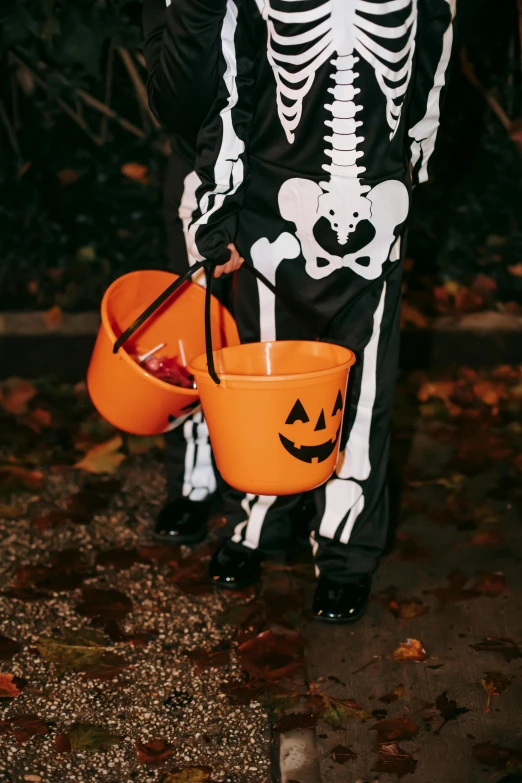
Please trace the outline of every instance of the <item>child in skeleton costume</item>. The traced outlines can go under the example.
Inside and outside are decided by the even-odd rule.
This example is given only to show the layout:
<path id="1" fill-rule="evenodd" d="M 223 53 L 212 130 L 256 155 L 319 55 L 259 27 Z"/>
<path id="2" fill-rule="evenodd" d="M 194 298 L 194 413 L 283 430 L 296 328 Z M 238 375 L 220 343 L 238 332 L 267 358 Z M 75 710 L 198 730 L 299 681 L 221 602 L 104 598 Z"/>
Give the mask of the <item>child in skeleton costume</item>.
<path id="1" fill-rule="evenodd" d="M 310 533 L 319 579 L 314 606 L 316 616 L 338 622 L 354 620 L 364 612 L 372 573 L 385 546 L 388 524 L 386 481 L 390 417 L 398 357 L 401 281 L 402 239 L 410 201 L 412 167 L 414 182 L 425 182 L 435 143 L 451 48 L 455 0 L 198 0 L 199 22 L 192 3 L 192 29 L 210 60 L 217 49 L 217 94 L 198 132 L 195 207 L 187 228 L 191 257 L 226 264 L 231 243 L 280 290 L 316 314 L 306 326 L 263 286 L 241 269 L 234 292 L 234 311 L 242 341 L 321 338 L 353 349 L 357 357 L 347 392 L 343 390 L 344 423 L 339 461 L 331 479 L 315 493 L 316 516 Z M 287 547 L 288 521 L 299 497 L 237 496 L 227 513 L 232 537 L 212 559 L 211 574 L 217 585 L 244 585 L 257 576 L 259 555 Z M 307 411 L 298 400 L 286 421 L 287 448 L 296 459 L 311 459 L 305 432 L 324 430 L 327 441 L 335 410 Z M 164 40 L 182 63 L 189 25 L 186 17 L 178 32 L 172 25 Z M 163 82 L 175 83 L 175 69 L 163 75 Z M 168 89 L 161 94 L 163 106 L 169 103 Z"/>

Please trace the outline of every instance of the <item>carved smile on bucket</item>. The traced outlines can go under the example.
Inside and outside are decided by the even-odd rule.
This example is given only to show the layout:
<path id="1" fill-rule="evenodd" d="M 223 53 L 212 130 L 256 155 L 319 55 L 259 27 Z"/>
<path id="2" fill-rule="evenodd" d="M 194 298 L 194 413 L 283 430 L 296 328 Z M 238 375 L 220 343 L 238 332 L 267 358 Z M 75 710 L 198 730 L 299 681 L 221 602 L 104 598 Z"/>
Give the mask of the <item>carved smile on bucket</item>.
<path id="1" fill-rule="evenodd" d="M 315 460 L 319 463 L 325 461 L 332 453 L 335 449 L 340 432 L 340 427 L 339 427 L 334 438 L 316 446 L 306 446 L 296 447 L 294 443 L 279 433 L 280 440 L 285 449 L 295 458 L 303 462 L 311 463 Z"/>
<path id="2" fill-rule="evenodd" d="M 314 429 L 306 427 L 310 419 L 300 399 L 297 399 L 285 423 L 288 427 L 292 427 L 292 439 L 280 432 L 279 436 L 281 444 L 290 455 L 302 462 L 309 463 L 321 463 L 331 456 L 337 445 L 341 430 L 343 403 L 341 391 L 339 390 L 333 408 L 328 426 L 323 408 L 320 412 Z M 303 444 L 302 439 L 313 440 L 312 433 L 322 432 L 322 442 Z M 332 434 L 329 439 L 323 440 L 328 428 Z M 297 425 L 299 432 L 295 431 Z"/>

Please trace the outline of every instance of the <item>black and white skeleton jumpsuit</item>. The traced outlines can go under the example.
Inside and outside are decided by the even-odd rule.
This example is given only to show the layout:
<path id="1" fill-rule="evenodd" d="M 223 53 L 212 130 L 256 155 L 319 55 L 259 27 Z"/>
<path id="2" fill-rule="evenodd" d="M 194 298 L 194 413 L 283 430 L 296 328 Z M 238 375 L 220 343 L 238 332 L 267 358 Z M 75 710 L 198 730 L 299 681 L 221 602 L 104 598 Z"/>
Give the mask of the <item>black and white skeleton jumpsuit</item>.
<path id="1" fill-rule="evenodd" d="M 349 382 L 339 462 L 330 480 L 315 492 L 317 516 L 310 534 L 318 571 L 341 580 L 351 574 L 373 571 L 386 542 L 388 519 L 386 484 L 390 417 L 398 358 L 401 291 L 402 240 L 413 182 L 425 182 L 436 139 L 451 50 L 456 0 L 173 0 L 160 13 L 158 3 L 149 1 L 149 51 L 151 105 L 161 122 L 175 131 L 179 122 L 197 124 L 196 170 L 187 177 L 181 206 L 191 261 L 204 258 L 223 264 L 228 258 L 227 243 L 234 242 L 243 256 L 283 290 L 317 314 L 304 326 L 271 293 L 244 271 L 239 271 L 234 292 L 234 312 L 242 341 L 322 338 L 351 348 L 358 358 Z M 289 532 L 288 514 L 299 498 L 243 495 L 229 491 L 227 511 L 232 541 L 237 545 L 269 551 L 284 549 Z M 314 424 L 317 411 L 302 416 Z"/>

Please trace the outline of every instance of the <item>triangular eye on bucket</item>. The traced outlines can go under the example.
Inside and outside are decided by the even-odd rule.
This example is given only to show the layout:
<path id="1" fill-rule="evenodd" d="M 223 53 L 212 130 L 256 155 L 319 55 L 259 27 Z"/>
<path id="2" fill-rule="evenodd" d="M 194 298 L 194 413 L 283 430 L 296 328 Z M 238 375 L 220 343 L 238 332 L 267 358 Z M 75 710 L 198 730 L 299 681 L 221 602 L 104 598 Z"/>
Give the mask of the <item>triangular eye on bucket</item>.
<path id="1" fill-rule="evenodd" d="M 315 427 L 313 431 L 318 431 L 326 429 L 326 423 L 325 418 L 324 409 L 322 409 Z"/>
<path id="2" fill-rule="evenodd" d="M 335 416 L 338 411 L 342 411 L 343 407 L 343 400 L 342 395 L 340 390 L 339 389 L 338 393 L 334 407 L 332 412 L 332 416 Z"/>
<path id="3" fill-rule="evenodd" d="M 285 423 L 288 424 L 292 424 L 298 421 L 305 423 L 309 422 L 309 418 L 304 407 L 299 399 L 297 399 Z"/>

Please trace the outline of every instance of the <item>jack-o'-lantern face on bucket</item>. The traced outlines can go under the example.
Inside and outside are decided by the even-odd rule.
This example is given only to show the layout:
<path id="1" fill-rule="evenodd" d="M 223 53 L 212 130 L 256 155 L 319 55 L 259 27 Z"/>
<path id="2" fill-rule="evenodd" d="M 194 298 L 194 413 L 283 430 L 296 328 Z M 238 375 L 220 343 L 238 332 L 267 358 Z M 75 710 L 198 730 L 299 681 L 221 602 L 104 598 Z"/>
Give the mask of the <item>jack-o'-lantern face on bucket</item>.
<path id="1" fill-rule="evenodd" d="M 315 416 L 309 415 L 300 399 L 296 400 L 285 422 L 285 431 L 287 435 L 279 433 L 279 437 L 283 446 L 289 454 L 300 461 L 309 463 L 322 462 L 329 458 L 336 447 L 340 435 L 344 403 L 341 391 L 339 390 L 331 410 L 322 408 Z"/>

